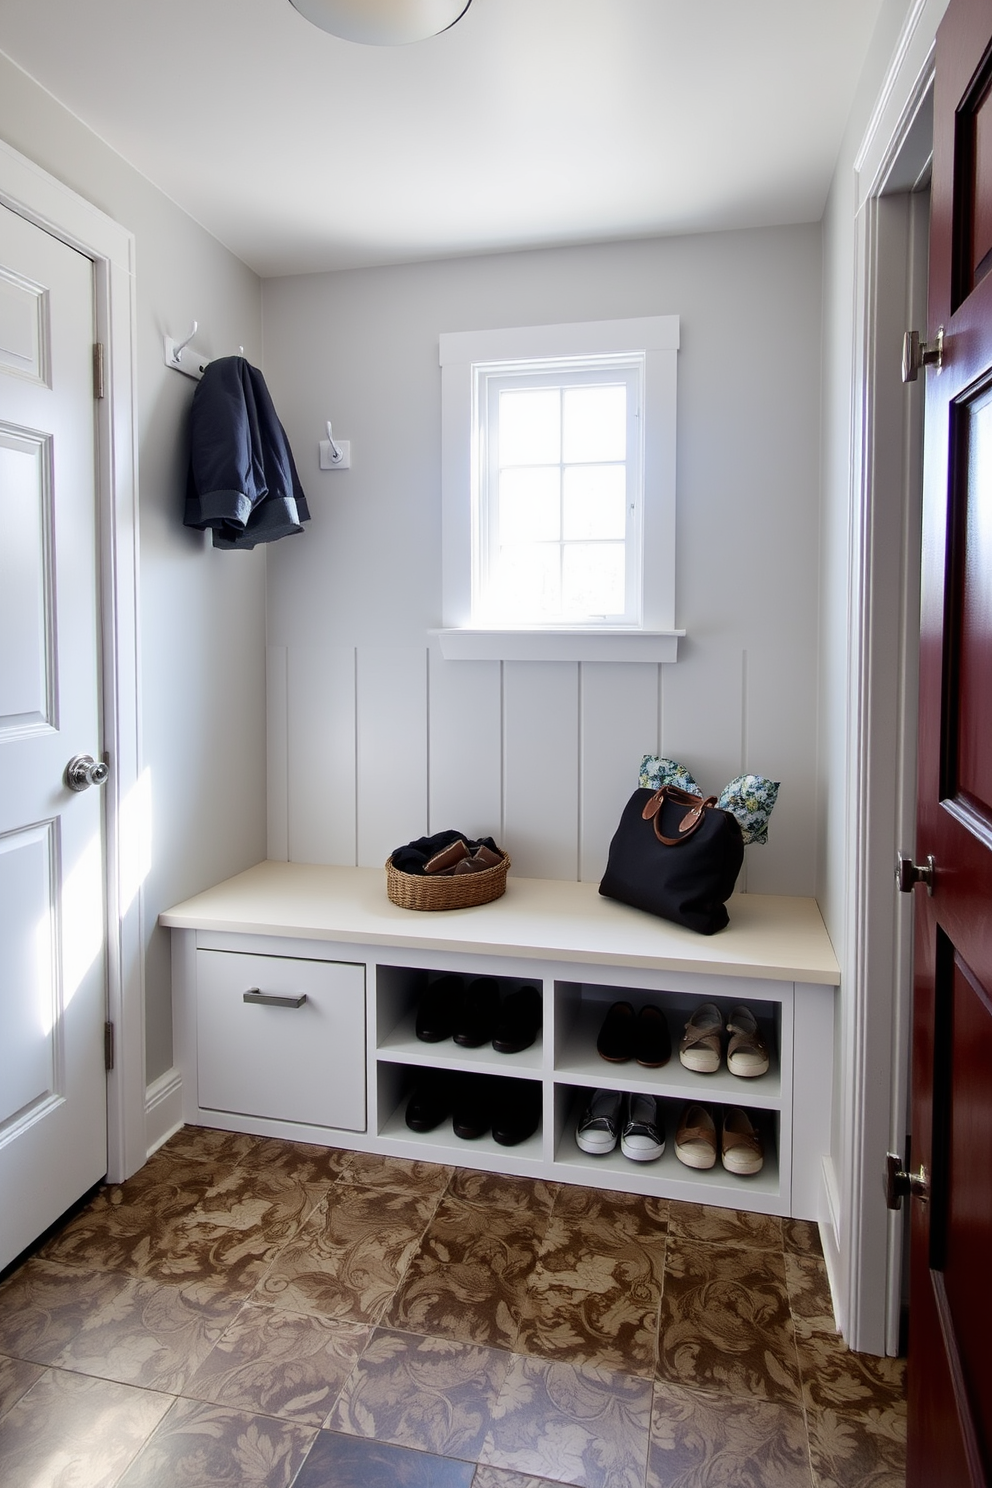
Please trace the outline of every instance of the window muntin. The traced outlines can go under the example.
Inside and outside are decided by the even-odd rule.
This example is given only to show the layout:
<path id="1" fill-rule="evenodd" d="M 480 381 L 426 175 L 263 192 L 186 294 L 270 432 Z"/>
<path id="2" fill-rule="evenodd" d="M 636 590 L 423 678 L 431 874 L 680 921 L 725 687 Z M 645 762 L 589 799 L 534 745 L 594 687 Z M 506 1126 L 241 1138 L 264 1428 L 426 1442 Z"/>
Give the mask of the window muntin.
<path id="1" fill-rule="evenodd" d="M 473 365 L 475 460 L 472 512 L 473 577 L 472 624 L 522 626 L 637 626 L 641 619 L 641 549 L 643 490 L 642 419 L 644 360 L 642 353 L 545 361 Z"/>

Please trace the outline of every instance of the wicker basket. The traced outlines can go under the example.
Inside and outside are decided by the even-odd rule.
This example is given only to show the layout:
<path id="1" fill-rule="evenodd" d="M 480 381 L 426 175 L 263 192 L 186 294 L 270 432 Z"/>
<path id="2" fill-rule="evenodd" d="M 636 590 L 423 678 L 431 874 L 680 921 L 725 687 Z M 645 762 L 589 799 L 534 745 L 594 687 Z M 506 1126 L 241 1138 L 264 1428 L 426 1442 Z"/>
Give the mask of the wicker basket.
<path id="1" fill-rule="evenodd" d="M 387 894 L 391 902 L 402 908 L 421 911 L 441 911 L 477 906 L 493 901 L 504 894 L 511 859 L 504 853 L 502 862 L 479 872 L 452 876 L 408 874 L 396 869 L 391 858 L 385 863 Z"/>

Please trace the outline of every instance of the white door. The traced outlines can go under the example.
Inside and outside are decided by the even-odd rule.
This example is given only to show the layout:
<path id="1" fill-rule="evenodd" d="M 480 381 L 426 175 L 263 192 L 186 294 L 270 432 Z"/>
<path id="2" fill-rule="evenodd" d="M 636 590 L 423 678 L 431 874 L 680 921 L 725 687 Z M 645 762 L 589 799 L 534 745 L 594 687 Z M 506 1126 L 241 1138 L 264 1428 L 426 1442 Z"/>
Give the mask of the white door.
<path id="1" fill-rule="evenodd" d="M 6 208 L 0 207 L 0 1268 L 26 1247 L 107 1171 L 107 1138 L 103 1032 L 106 1015 L 103 812 L 100 787 L 71 791 L 63 779 L 70 757 L 85 753 L 100 760 L 99 626 L 93 381 L 94 279 L 91 261 Z"/>

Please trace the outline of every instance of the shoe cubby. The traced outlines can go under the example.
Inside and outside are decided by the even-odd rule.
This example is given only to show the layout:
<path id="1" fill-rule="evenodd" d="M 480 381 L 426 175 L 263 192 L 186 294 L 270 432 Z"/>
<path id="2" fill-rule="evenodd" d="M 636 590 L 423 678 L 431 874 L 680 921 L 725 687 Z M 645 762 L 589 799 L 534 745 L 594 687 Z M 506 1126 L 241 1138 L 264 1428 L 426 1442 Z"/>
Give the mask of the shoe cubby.
<path id="1" fill-rule="evenodd" d="M 533 1099 L 535 1089 L 542 1106 L 541 1117 L 535 1132 L 522 1141 L 506 1146 L 493 1138 L 491 1123 L 483 1134 L 471 1138 L 458 1136 L 453 1129 L 454 1111 L 428 1133 L 412 1130 L 406 1123 L 407 1106 L 422 1077 L 438 1073 L 439 1064 L 413 1064 L 388 1061 L 379 1065 L 376 1094 L 376 1127 L 378 1136 L 400 1155 L 491 1170 L 535 1171 L 542 1167 L 544 1155 L 544 1089 L 539 1079 L 528 1079 L 515 1075 L 487 1075 L 472 1071 L 447 1071 L 457 1080 L 486 1081 L 498 1101 L 508 1084 L 528 1088 L 520 1093 Z"/>
<path id="2" fill-rule="evenodd" d="M 688 1168 L 675 1154 L 675 1138 L 687 1100 L 661 1099 L 661 1111 L 665 1134 L 665 1149 L 661 1157 L 650 1161 L 636 1161 L 622 1154 L 619 1138 L 616 1147 L 607 1154 L 589 1154 L 579 1147 L 575 1132 L 593 1090 L 607 1086 L 583 1087 L 558 1084 L 554 1094 L 554 1161 L 557 1169 L 573 1181 L 597 1186 L 770 1213 L 779 1213 L 782 1178 L 779 1159 L 781 1117 L 777 1111 L 757 1108 L 744 1101 L 730 1103 L 744 1106 L 760 1131 L 765 1163 L 757 1174 L 739 1175 L 724 1169 L 719 1155 L 720 1103 L 706 1100 L 717 1123 L 718 1151 L 716 1164 L 710 1169 Z"/>
<path id="3" fill-rule="evenodd" d="M 378 872 L 359 870 L 269 864 L 265 873 L 291 874 L 292 883 L 269 904 L 262 889 L 245 896 L 241 929 L 227 890 L 215 906 L 207 893 L 173 921 L 176 1030 L 184 1119 L 197 1124 L 489 1171 L 811 1219 L 826 1215 L 824 1156 L 830 1152 L 832 1066 L 837 973 L 823 928 L 811 901 L 760 900 L 739 906 L 727 930 L 714 937 L 695 936 L 599 896 L 594 885 L 511 878 L 505 897 L 476 909 L 426 916 L 387 905 Z M 542 1023 L 532 1043 L 516 1052 L 417 1038 L 417 1014 L 423 998 L 445 976 L 492 979 L 501 1005 L 526 986 L 537 989 Z M 407 1103 L 418 1081 L 434 1073 L 469 1079 L 511 1080 L 537 1098 L 541 1119 L 532 1134 L 510 1146 L 494 1140 L 491 1127 L 478 1137 L 456 1136 L 449 1116 L 425 1132 L 406 1126 Z M 763 1126 L 764 1167 L 755 1175 L 686 1167 L 674 1154 L 675 1135 L 685 1107 L 695 1101 L 718 1113 L 738 1105 Z M 617 1148 L 604 1155 L 584 1153 L 574 1138 L 577 1119 L 594 1089 L 653 1096 L 660 1103 L 667 1148 L 657 1160 L 637 1162 Z M 709 1075 L 682 1067 L 677 1050 L 686 1023 L 705 1002 L 716 1003 L 724 1021 L 739 1002 L 752 1010 L 770 1054 L 770 1068 L 758 1077 L 734 1076 L 726 1067 L 726 1034 L 720 1068 Z M 602 1023 L 616 1002 L 660 1010 L 672 1049 L 661 1066 L 605 1060 L 596 1050 Z M 227 966 L 230 981 L 218 990 L 213 964 Z M 253 995 L 252 988 L 277 994 L 278 1007 Z M 295 972 L 300 961 L 313 970 L 305 987 Z M 287 973 L 278 985 L 267 974 L 277 966 Z"/>
<path id="4" fill-rule="evenodd" d="M 554 988 L 554 1068 L 556 1079 L 594 1088 L 636 1090 L 684 1101 L 713 1101 L 759 1108 L 778 1108 L 782 1098 L 782 1075 L 779 1051 L 782 1045 L 782 1003 L 746 995 L 700 995 L 681 990 L 646 990 L 642 987 L 557 981 Z M 703 1002 L 715 1002 L 726 1021 L 735 1005 L 742 1002 L 752 1010 L 770 1053 L 769 1069 L 757 1078 L 733 1075 L 726 1066 L 726 1035 L 720 1069 L 710 1074 L 686 1069 L 679 1061 L 679 1043 L 688 1020 Z M 642 1066 L 634 1057 L 621 1063 L 607 1060 L 596 1051 L 601 1026 L 615 1002 L 629 1002 L 637 1014 L 644 1005 L 655 1005 L 667 1020 L 672 1052 L 666 1064 L 656 1068 Z"/>
<path id="5" fill-rule="evenodd" d="M 427 1042 L 417 1037 L 416 1029 L 417 1013 L 422 1000 L 440 979 L 451 974 L 442 969 L 427 969 L 404 966 L 378 966 L 376 973 L 376 1051 L 378 1060 L 428 1067 L 453 1068 L 498 1076 L 525 1075 L 540 1076 L 543 1064 L 543 1032 L 540 1028 L 533 1043 L 526 1049 L 510 1054 L 497 1052 L 490 1041 L 474 1048 L 462 1046 L 449 1037 L 436 1042 Z M 491 979 L 497 984 L 500 1001 L 524 987 L 534 987 L 543 1000 L 543 985 L 541 979 L 500 975 Z M 465 989 L 483 973 L 458 974 Z"/>

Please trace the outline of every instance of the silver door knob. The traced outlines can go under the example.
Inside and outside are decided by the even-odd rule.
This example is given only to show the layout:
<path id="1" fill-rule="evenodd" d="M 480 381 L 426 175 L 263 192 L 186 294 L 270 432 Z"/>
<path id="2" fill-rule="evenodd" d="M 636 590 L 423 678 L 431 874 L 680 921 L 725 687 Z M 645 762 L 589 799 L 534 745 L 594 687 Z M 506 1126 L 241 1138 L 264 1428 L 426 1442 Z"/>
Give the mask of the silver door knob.
<path id="1" fill-rule="evenodd" d="M 900 1209 L 903 1197 L 916 1197 L 921 1203 L 928 1203 L 931 1195 L 930 1175 L 922 1163 L 917 1171 L 909 1172 L 904 1168 L 902 1159 L 896 1154 L 888 1153 L 886 1157 L 885 1184 L 886 1203 L 888 1208 L 894 1210 Z"/>
<path id="2" fill-rule="evenodd" d="M 929 896 L 933 897 L 936 865 L 933 854 L 927 856 L 925 863 L 921 865 L 914 863 L 911 858 L 897 854 L 895 876 L 897 886 L 900 892 L 909 893 L 919 883 L 925 884 Z"/>
<path id="3" fill-rule="evenodd" d="M 91 755 L 83 754 L 74 756 L 67 765 L 64 774 L 65 783 L 72 791 L 81 792 L 91 787 L 103 785 L 109 777 L 109 767 L 105 761 L 95 761 Z"/>
<path id="4" fill-rule="evenodd" d="M 911 330 L 904 333 L 902 356 L 902 381 L 906 383 L 917 380 L 919 371 L 926 366 L 933 366 L 938 373 L 943 367 L 944 327 L 940 326 L 934 341 L 930 343 L 923 343 L 917 331 Z"/>

